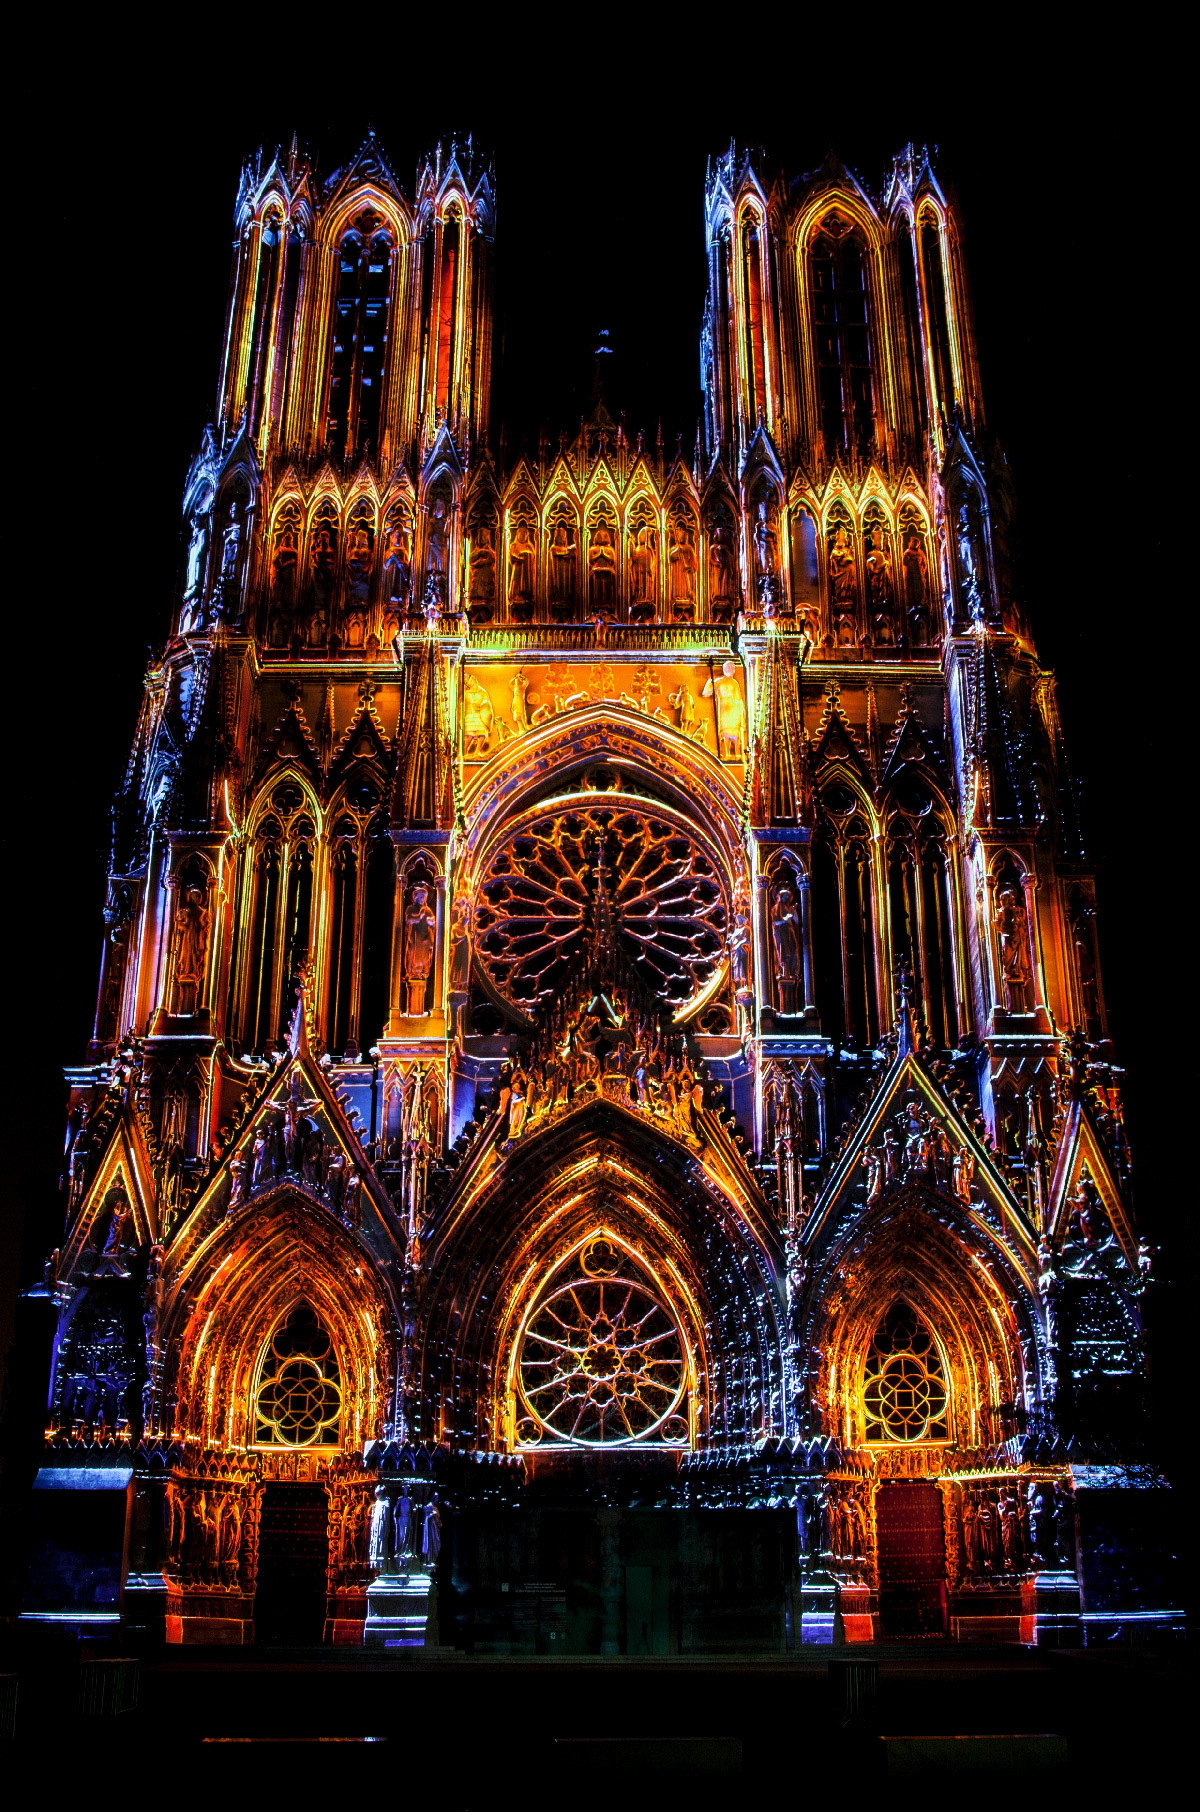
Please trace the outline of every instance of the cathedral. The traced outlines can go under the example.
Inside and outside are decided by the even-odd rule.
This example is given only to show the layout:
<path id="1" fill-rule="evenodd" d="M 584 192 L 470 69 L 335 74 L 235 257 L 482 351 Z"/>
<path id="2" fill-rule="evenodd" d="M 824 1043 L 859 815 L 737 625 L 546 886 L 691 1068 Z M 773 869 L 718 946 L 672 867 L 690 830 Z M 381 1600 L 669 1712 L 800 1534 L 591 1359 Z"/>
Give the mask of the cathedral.
<path id="1" fill-rule="evenodd" d="M 116 799 L 93 1042 L 70 1068 L 61 1239 L 37 1288 L 54 1352 L 24 1617 L 136 1643 L 347 1645 L 489 1655 L 755 1655 L 902 1638 L 1083 1646 L 1180 1620 L 1155 1554 L 1169 1489 L 1147 1453 L 1144 1315 L 1154 1256 L 1138 1232 L 1086 859 L 1052 673 L 1039 664 L 1014 556 L 1014 495 L 985 414 L 958 210 L 929 152 L 907 145 L 872 189 L 835 158 L 800 176 L 731 144 L 704 183 L 707 289 L 699 346 L 704 414 L 692 448 L 641 433 L 594 391 L 584 415 L 514 456 L 491 413 L 496 175 L 471 140 L 439 143 L 405 190 L 373 134 L 343 168 L 319 171 L 295 144 L 243 167 L 215 408 L 184 483 L 179 574 Z"/>

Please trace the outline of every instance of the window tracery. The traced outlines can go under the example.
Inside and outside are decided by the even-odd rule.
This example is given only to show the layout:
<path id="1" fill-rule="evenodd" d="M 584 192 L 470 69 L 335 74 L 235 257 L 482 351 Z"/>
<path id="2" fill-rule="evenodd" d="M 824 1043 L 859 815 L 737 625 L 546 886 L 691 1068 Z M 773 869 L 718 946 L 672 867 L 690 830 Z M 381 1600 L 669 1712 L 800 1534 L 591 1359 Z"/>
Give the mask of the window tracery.
<path id="1" fill-rule="evenodd" d="M 874 1045 L 880 1032 L 875 982 L 876 949 L 873 838 L 867 815 L 856 795 L 843 783 L 828 785 L 821 796 L 814 852 L 815 913 L 822 928 L 817 968 L 818 1008 L 823 1026 L 840 1029 L 840 1036 L 861 1045 Z M 830 918 L 838 925 L 838 940 L 836 945 L 827 933 Z"/>
<path id="2" fill-rule="evenodd" d="M 391 945 L 394 856 L 384 813 L 379 810 L 381 791 L 372 775 L 363 772 L 346 785 L 330 834 L 329 952 L 326 1023 L 330 1050 L 350 1057 L 373 1044 L 382 1032 L 388 1008 L 388 971 Z"/>
<path id="3" fill-rule="evenodd" d="M 820 429 L 829 459 L 850 448 L 868 457 L 875 443 L 871 331 L 867 273 L 861 236 L 849 220 L 836 212 L 827 216 L 810 244 L 809 261 Z"/>
<path id="4" fill-rule="evenodd" d="M 930 1328 L 907 1302 L 897 1301 L 876 1328 L 864 1367 L 863 1394 L 865 1437 L 868 1442 L 914 1442 L 949 1439 L 949 1395 L 941 1356 Z"/>
<path id="5" fill-rule="evenodd" d="M 947 296 L 940 229 L 937 220 L 927 214 L 920 223 L 919 234 L 931 357 L 937 405 L 944 418 L 949 418 L 955 401 Z"/>
<path id="6" fill-rule="evenodd" d="M 248 855 L 247 869 L 249 942 L 244 962 L 242 1043 L 249 1052 L 264 1053 L 284 1037 L 293 1003 L 293 980 L 301 958 L 309 951 L 312 919 L 316 827 L 307 794 L 297 781 L 285 778 L 274 787 L 266 810 L 258 820 Z"/>
<path id="7" fill-rule="evenodd" d="M 394 249 L 389 232 L 377 215 L 370 212 L 362 214 L 339 246 L 336 286 L 330 325 L 329 378 L 326 437 L 330 451 L 344 460 L 369 454 L 378 458 L 388 343 Z"/>
<path id="8" fill-rule="evenodd" d="M 307 1448 L 340 1446 L 342 1395 L 340 1368 L 330 1338 L 310 1305 L 301 1302 L 274 1331 L 263 1354 L 254 1391 L 254 1445 L 260 1447 Z"/>
<path id="9" fill-rule="evenodd" d="M 614 1242 L 601 1236 L 588 1243 L 575 1259 L 554 1275 L 528 1317 L 518 1350 L 515 1369 L 518 1444 L 560 1443 L 592 1447 L 654 1442 L 682 1447 L 690 1440 L 687 1339 L 669 1300 L 651 1276 Z"/>

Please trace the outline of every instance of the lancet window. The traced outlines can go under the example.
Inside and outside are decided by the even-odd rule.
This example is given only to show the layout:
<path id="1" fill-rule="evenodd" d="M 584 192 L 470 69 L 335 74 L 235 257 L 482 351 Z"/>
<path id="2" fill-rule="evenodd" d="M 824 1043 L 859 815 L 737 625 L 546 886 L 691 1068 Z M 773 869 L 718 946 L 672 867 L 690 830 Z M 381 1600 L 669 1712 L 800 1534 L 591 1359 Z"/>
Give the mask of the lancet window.
<path id="1" fill-rule="evenodd" d="M 337 280 L 330 331 L 327 442 L 332 452 L 344 459 L 370 453 L 378 455 L 387 351 L 394 251 L 389 237 L 375 216 L 363 216 L 343 240 L 338 253 Z"/>
<path id="2" fill-rule="evenodd" d="M 898 252 L 902 314 L 901 329 L 907 379 L 918 433 L 924 432 L 928 424 L 928 398 L 921 351 L 919 303 L 916 280 L 916 253 L 912 235 L 906 226 L 899 238 Z"/>
<path id="3" fill-rule="evenodd" d="M 742 269 L 743 349 L 751 429 L 758 418 L 768 420 L 768 393 L 764 323 L 762 225 L 756 213 L 748 212 L 744 220 L 741 237 Z"/>
<path id="4" fill-rule="evenodd" d="M 861 803 L 847 785 L 833 784 L 822 795 L 813 859 L 814 923 L 817 941 L 817 1004 L 823 1027 L 849 1042 L 873 1046 L 880 1032 L 875 983 L 876 937 L 874 903 L 874 868 L 871 830 Z M 829 934 L 836 925 L 836 940 Z"/>
<path id="5" fill-rule="evenodd" d="M 937 222 L 927 215 L 920 226 L 920 244 L 931 353 L 938 406 L 945 415 L 949 414 L 955 399 L 946 288 L 942 252 L 941 236 Z"/>
<path id="6" fill-rule="evenodd" d="M 261 224 L 254 301 L 250 327 L 249 364 L 246 393 L 248 418 L 251 432 L 256 430 L 262 418 L 268 374 L 275 298 L 279 272 L 279 256 L 283 227 L 278 213 L 272 211 L 265 216 Z"/>
<path id="7" fill-rule="evenodd" d="M 940 1047 L 950 1047 L 958 1040 L 953 933 L 954 916 L 952 875 L 945 824 L 936 810 L 931 793 L 914 779 L 906 778 L 894 789 L 886 824 L 889 912 L 893 960 L 906 958 L 916 974 L 930 1038 Z"/>
<path id="8" fill-rule="evenodd" d="M 393 903 L 394 858 L 384 815 L 378 811 L 381 795 L 374 781 L 364 775 L 347 788 L 343 804 L 334 821 L 330 841 L 329 956 L 326 1001 L 327 1038 L 331 1051 L 353 1056 L 380 1037 L 387 1014 Z"/>
<path id="9" fill-rule="evenodd" d="M 248 854 L 246 875 L 248 944 L 241 968 L 242 1010 L 240 1016 L 243 1046 L 249 1051 L 262 1054 L 284 1038 L 295 997 L 294 979 L 301 959 L 309 952 L 313 915 L 315 825 L 305 792 L 297 782 L 285 779 L 273 789 L 267 810 L 258 819 Z"/>
<path id="10" fill-rule="evenodd" d="M 813 241 L 809 257 L 820 428 L 829 457 L 850 446 L 869 453 L 875 439 L 872 376 L 872 353 L 867 276 L 863 243 L 848 221 L 836 214 L 827 217 Z"/>
<path id="11" fill-rule="evenodd" d="M 891 1307 L 875 1331 L 864 1369 L 863 1402 L 866 1440 L 870 1442 L 914 1442 L 949 1439 L 949 1398 L 944 1365 L 931 1329 L 909 1304 L 900 1300 Z"/>

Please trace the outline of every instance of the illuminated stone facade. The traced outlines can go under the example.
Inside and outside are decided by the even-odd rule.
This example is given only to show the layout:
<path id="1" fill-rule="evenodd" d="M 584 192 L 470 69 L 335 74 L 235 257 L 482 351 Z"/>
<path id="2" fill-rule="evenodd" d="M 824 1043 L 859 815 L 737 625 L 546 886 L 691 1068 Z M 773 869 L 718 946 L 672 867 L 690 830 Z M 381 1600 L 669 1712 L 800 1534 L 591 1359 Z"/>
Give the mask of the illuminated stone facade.
<path id="1" fill-rule="evenodd" d="M 891 1633 L 1079 1641 L 1081 1585 L 1092 1629 L 1163 1595 L 1111 1606 L 1088 1569 L 1089 1511 L 1161 1500 L 1138 1447 L 1149 1252 L 1137 1237 L 1083 852 L 1055 697 L 1013 583 L 1011 491 L 985 422 L 957 217 L 926 155 L 907 147 L 874 194 L 836 161 L 793 183 L 734 149 L 708 171 L 703 435 L 692 453 L 647 444 L 596 399 L 584 422 L 514 463 L 490 423 L 494 176 L 470 146 L 438 146 L 407 198 L 372 138 L 346 167 L 323 178 L 293 150 L 244 169 L 217 410 L 186 480 L 180 591 L 168 639 L 152 660 L 115 826 L 94 1045 L 71 1079 L 66 1225 L 44 1285 L 58 1316 L 44 1490 L 107 1467 L 132 1504 L 125 1598 L 58 1601 L 173 1641 L 295 1637 L 555 1651 L 760 1650 Z M 54 1601 L 54 1556 L 41 1555 L 41 1606 Z"/>

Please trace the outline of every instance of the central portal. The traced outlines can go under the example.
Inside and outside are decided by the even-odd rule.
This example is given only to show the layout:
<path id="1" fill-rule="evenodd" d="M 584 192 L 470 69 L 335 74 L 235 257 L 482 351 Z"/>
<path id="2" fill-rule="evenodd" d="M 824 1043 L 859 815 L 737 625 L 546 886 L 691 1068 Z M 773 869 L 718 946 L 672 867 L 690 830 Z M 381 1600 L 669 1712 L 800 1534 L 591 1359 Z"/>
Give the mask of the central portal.
<path id="1" fill-rule="evenodd" d="M 947 1634 L 947 1608 L 942 1497 L 936 1485 L 925 1483 L 886 1483 L 879 1486 L 875 1499 L 882 1631 L 885 1638 L 936 1638 Z"/>
<path id="2" fill-rule="evenodd" d="M 256 1643 L 271 1646 L 317 1646 L 323 1642 L 326 1611 L 328 1553 L 328 1501 L 325 1489 L 319 1485 L 271 1482 L 264 1489 L 259 1534 L 257 1578 L 254 1606 Z"/>

